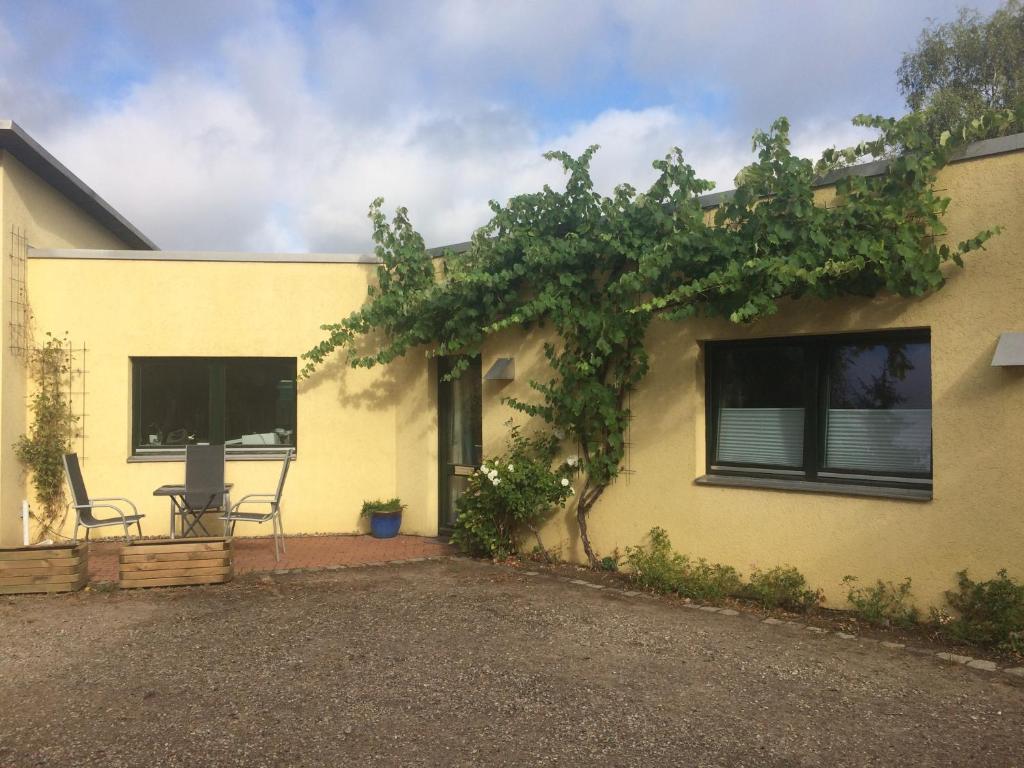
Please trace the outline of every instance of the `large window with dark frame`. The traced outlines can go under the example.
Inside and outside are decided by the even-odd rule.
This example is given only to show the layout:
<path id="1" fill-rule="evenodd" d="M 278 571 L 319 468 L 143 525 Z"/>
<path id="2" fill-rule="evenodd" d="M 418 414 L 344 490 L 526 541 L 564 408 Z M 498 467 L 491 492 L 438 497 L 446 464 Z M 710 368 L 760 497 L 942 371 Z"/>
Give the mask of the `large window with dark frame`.
<path id="1" fill-rule="evenodd" d="M 932 472 L 930 331 L 917 330 L 706 343 L 708 419 L 707 465 L 711 474 L 782 478 L 812 481 L 931 489 Z"/>
<path id="2" fill-rule="evenodd" d="M 132 359 L 133 408 L 133 453 L 137 455 L 183 452 L 184 445 L 202 443 L 224 444 L 228 453 L 257 453 L 296 445 L 296 358 L 216 357 L 137 357 Z"/>

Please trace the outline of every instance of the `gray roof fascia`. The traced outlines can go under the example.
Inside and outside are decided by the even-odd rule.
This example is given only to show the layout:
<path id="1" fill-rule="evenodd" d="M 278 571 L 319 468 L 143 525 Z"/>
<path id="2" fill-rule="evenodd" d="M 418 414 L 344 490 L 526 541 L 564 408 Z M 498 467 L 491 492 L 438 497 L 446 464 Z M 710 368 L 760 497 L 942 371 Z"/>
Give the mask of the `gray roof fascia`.
<path id="1" fill-rule="evenodd" d="M 61 163 L 16 123 L 10 120 L 0 120 L 0 150 L 7 151 L 20 162 L 130 247 L 148 250 L 158 250 L 158 246 L 147 237 L 93 190 Z"/>
<path id="2" fill-rule="evenodd" d="M 298 264 L 352 264 L 375 265 L 380 263 L 379 259 L 371 254 L 313 253 L 298 253 L 203 251 L 124 250 L 108 249 L 41 249 L 29 248 L 29 258 L 36 259 L 97 260 L 122 261 L 197 262 L 273 263 Z"/>

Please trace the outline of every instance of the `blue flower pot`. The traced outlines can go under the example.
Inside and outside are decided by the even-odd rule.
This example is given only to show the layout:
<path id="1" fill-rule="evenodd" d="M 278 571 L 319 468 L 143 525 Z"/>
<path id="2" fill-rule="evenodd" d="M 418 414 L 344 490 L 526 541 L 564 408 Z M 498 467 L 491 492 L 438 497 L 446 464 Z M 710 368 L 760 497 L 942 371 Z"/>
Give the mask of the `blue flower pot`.
<path id="1" fill-rule="evenodd" d="M 401 511 L 396 512 L 376 513 L 371 514 L 370 524 L 371 534 L 374 538 L 382 539 L 395 537 L 398 534 L 400 529 L 402 516 Z"/>

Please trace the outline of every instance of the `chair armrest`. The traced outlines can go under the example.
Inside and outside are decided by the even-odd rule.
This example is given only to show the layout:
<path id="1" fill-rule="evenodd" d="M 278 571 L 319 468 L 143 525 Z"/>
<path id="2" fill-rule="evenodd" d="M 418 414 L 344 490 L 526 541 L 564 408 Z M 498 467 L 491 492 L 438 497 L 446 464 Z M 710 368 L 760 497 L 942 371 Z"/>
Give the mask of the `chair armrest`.
<path id="1" fill-rule="evenodd" d="M 247 494 L 235 503 L 230 506 L 237 507 L 241 504 L 268 504 L 272 502 L 278 501 L 278 495 L 274 494 Z M 257 500 L 251 502 L 250 499 Z"/>
<path id="2" fill-rule="evenodd" d="M 111 509 L 115 511 L 119 514 L 123 522 L 127 517 L 122 509 L 112 504 L 106 503 L 91 503 L 89 506 L 94 509 L 101 508 L 107 508 Z"/>
<path id="3" fill-rule="evenodd" d="M 134 515 L 139 515 L 138 510 L 135 504 L 128 499 L 123 497 L 102 497 L 98 498 L 90 499 L 90 503 L 101 502 L 108 502 L 119 501 L 128 504 L 132 509 Z"/>
<path id="4" fill-rule="evenodd" d="M 247 494 L 233 504 L 227 515 L 228 516 L 237 511 L 240 506 L 244 504 L 274 504 L 277 500 L 276 494 L 260 494 Z"/>

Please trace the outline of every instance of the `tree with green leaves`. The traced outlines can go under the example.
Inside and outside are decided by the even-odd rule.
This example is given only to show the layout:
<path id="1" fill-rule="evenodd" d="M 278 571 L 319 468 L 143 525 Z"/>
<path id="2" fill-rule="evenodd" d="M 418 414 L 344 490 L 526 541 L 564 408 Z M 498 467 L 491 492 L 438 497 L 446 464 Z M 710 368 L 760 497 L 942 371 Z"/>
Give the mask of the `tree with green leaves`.
<path id="1" fill-rule="evenodd" d="M 1024 106 L 1024 7 L 1019 0 L 1009 0 L 987 19 L 974 9 L 961 9 L 956 20 L 945 24 L 933 23 L 921 32 L 916 49 L 904 54 L 898 73 L 899 88 L 909 108 L 923 115 L 927 129 L 934 137 L 990 109 L 1021 110 Z M 997 129 L 1008 133 L 1024 130 L 1024 123 L 1019 119 Z"/>
<path id="2" fill-rule="evenodd" d="M 402 207 L 389 223 L 378 198 L 369 209 L 379 266 L 365 306 L 323 328 L 327 337 L 306 354 L 308 376 L 331 354 L 342 349 L 353 367 L 373 367 L 422 349 L 429 356 L 451 356 L 456 362 L 449 376 L 457 378 L 492 335 L 505 330 L 541 327 L 551 340 L 544 346 L 550 376 L 529 382 L 535 397 L 506 399 L 508 406 L 536 419 L 580 446 L 580 479 L 575 512 L 583 547 L 592 566 L 598 563 L 588 532 L 589 513 L 621 469 L 629 412 L 627 402 L 648 371 L 647 332 L 654 319 L 682 321 L 700 314 L 746 324 L 776 312 L 783 300 L 802 297 L 872 296 L 882 291 L 917 297 L 943 286 L 942 265 L 980 247 L 996 230 L 985 230 L 958 244 L 942 242 L 942 216 L 950 200 L 934 193 L 933 180 L 955 146 L 1008 117 L 993 114 L 957 133 L 933 140 L 918 115 L 899 120 L 862 116 L 854 122 L 878 130 L 878 138 L 845 150 L 828 150 L 820 162 L 887 156 L 895 146 L 904 149 L 877 178 L 851 175 L 836 183 L 838 205 L 815 205 L 816 166 L 790 152 L 789 125 L 783 117 L 752 139 L 757 160 L 708 222 L 700 196 L 714 185 L 699 178 L 678 149 L 653 164 L 659 175 L 645 192 L 623 183 L 607 196 L 595 191 L 589 170 L 596 146 L 577 157 L 556 151 L 546 157 L 561 164 L 567 177 L 564 190 L 545 188 L 491 205 L 492 219 L 477 231 L 465 252 L 445 254 L 440 270 Z"/>

